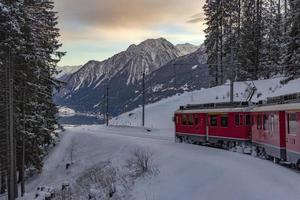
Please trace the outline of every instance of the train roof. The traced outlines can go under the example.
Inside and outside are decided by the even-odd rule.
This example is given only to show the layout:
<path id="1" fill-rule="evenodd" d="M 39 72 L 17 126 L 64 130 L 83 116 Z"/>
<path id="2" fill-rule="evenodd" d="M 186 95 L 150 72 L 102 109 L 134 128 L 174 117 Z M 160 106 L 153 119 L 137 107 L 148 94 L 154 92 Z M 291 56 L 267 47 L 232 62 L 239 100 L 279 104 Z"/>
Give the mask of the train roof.
<path id="1" fill-rule="evenodd" d="M 300 111 L 300 93 L 294 93 L 292 94 L 278 96 L 269 98 L 268 97 L 266 101 L 262 101 L 257 104 L 249 102 L 226 102 L 218 103 L 196 104 L 189 104 L 185 106 L 180 106 L 179 110 L 176 111 L 176 113 L 217 113 L 240 112 L 261 112 L 284 111 Z"/>
<path id="2" fill-rule="evenodd" d="M 181 106 L 176 112 L 177 113 L 219 113 L 238 112 L 250 112 L 253 107 L 253 104 L 248 102 L 232 102 L 234 103 L 228 102 L 223 102 L 222 103 L 218 103 L 198 104 L 189 104 L 185 106 Z"/>
<path id="3" fill-rule="evenodd" d="M 280 111 L 300 111 L 300 102 L 295 102 L 297 103 L 293 103 L 277 104 L 267 104 L 263 105 L 263 104 L 253 108 L 252 111 L 253 112 L 257 112 Z"/>
<path id="4" fill-rule="evenodd" d="M 253 108 L 253 112 L 258 112 L 277 111 L 290 111 L 294 110 L 299 111 L 300 109 L 300 93 L 292 93 L 294 94 L 290 94 L 273 97 L 267 98 L 268 99 L 264 102 L 260 102 L 257 107 Z"/>

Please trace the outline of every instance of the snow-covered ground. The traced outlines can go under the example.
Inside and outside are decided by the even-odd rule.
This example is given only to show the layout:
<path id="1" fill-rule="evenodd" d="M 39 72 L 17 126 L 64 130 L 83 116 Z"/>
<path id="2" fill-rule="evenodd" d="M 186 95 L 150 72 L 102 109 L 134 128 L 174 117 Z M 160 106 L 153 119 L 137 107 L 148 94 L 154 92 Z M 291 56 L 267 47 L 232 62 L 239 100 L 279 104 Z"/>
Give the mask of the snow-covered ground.
<path id="1" fill-rule="evenodd" d="M 141 178 L 136 181 L 128 195 L 128 199 L 143 200 L 208 200 L 206 199 L 215 200 L 264 200 L 268 199 L 277 200 L 298 200 L 300 195 L 299 184 L 300 186 L 300 174 L 287 168 L 247 155 L 230 152 L 217 149 L 174 142 L 170 131 L 155 129 L 149 132 L 142 128 L 91 126 L 81 126 L 79 127 L 69 127 L 63 136 L 59 145 L 46 160 L 44 169 L 41 175 L 32 181 L 27 186 L 27 190 L 33 192 L 37 186 L 45 186 L 60 187 L 62 183 L 67 182 L 73 183 L 79 175 L 86 169 L 102 161 L 111 160 L 114 165 L 121 166 L 128 157 L 133 149 L 139 147 L 146 148 L 153 152 L 153 160 L 161 173 L 151 178 Z M 73 154 L 74 158 L 74 163 L 69 170 L 65 170 L 65 164 L 70 161 L 70 150 L 73 146 L 74 150 Z M 34 193 L 26 195 L 25 199 L 32 200 Z"/>
<path id="2" fill-rule="evenodd" d="M 145 148 L 154 153 L 153 160 L 161 173 L 150 178 L 138 178 L 132 187 L 126 199 L 133 200 L 217 200 L 264 200 L 268 199 L 277 200 L 298 200 L 300 195 L 300 173 L 279 165 L 247 155 L 217 149 L 174 142 L 174 133 L 172 119 L 173 113 L 181 105 L 192 103 L 199 103 L 229 101 L 229 85 L 216 87 L 174 96 L 146 107 L 146 125 L 150 132 L 143 128 L 138 128 L 141 120 L 141 109 L 137 109 L 113 119 L 110 127 L 99 126 L 80 126 L 66 127 L 66 132 L 62 135 L 60 143 L 47 158 L 42 174 L 30 181 L 27 186 L 28 193 L 24 199 L 32 200 L 37 186 L 47 186 L 58 188 L 65 182 L 74 183 L 79 176 L 87 169 L 103 161 L 110 160 L 114 166 L 122 167 L 134 149 L 139 148 Z M 300 92 L 300 79 L 291 82 L 287 85 L 280 85 L 280 77 L 276 79 L 255 81 L 254 84 L 258 89 L 253 99 L 255 101 L 262 100 L 267 97 L 280 95 L 289 93 Z M 240 82 L 235 84 L 235 101 L 244 100 L 247 95 L 247 84 Z M 73 155 L 74 163 L 69 170 L 65 170 L 66 164 L 70 162 L 70 151 Z"/>
<path id="3" fill-rule="evenodd" d="M 148 127 L 164 129 L 173 129 L 173 125 L 172 118 L 173 114 L 181 105 L 192 104 L 196 104 L 216 102 L 222 102 L 229 101 L 230 97 L 230 88 L 229 84 L 224 85 L 207 89 L 203 89 L 198 91 L 188 92 L 165 99 L 162 100 L 156 103 L 152 104 L 146 106 L 146 126 Z M 249 85 L 254 86 L 258 89 L 257 90 L 252 100 L 252 101 L 256 102 L 260 100 L 264 100 L 268 97 L 278 96 L 280 95 L 298 92 L 300 92 L 300 79 L 292 81 L 285 85 L 283 85 L 279 82 L 283 79 L 281 78 L 273 78 L 275 79 L 264 80 L 260 80 L 252 82 L 236 82 L 234 85 L 234 101 L 245 101 L 249 93 L 247 90 L 249 87 Z M 111 124 L 117 125 L 140 126 L 142 117 L 142 108 L 137 108 L 137 109 L 121 115 L 111 120 Z"/>

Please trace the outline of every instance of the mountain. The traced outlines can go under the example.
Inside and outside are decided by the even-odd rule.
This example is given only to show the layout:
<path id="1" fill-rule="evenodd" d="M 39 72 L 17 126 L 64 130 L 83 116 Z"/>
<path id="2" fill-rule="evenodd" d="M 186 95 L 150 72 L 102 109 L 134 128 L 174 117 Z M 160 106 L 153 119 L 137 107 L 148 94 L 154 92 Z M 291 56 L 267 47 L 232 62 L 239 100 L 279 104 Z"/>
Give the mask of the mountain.
<path id="1" fill-rule="evenodd" d="M 68 77 L 82 67 L 83 66 L 80 65 L 76 66 L 66 66 L 58 67 L 59 74 L 55 77 L 61 80 L 65 80 L 69 78 Z"/>
<path id="2" fill-rule="evenodd" d="M 138 45 L 132 45 L 126 50 L 108 59 L 101 62 L 97 61 L 90 61 L 69 77 L 68 83 L 55 98 L 56 102 L 60 105 L 66 106 L 75 110 L 82 112 L 101 112 L 104 104 L 103 99 L 106 92 L 107 85 L 109 86 L 110 92 L 112 114 L 117 113 L 126 101 L 131 97 L 135 95 L 135 86 L 142 78 L 143 68 L 147 74 L 151 74 L 151 73 L 165 65 L 169 62 L 183 55 L 176 47 L 165 39 L 160 38 L 158 39 L 150 39 L 143 42 Z"/>
<path id="3" fill-rule="evenodd" d="M 164 98 L 172 96 L 179 93 L 184 93 L 185 91 L 189 91 L 198 90 L 202 88 L 208 88 L 212 80 L 211 75 L 210 77 L 208 67 L 206 64 L 206 56 L 204 46 L 201 46 L 198 50 L 193 53 L 183 56 L 177 58 L 171 61 L 157 70 L 147 76 L 145 81 L 146 89 L 146 103 L 148 104 L 156 102 Z M 142 100 L 142 81 L 139 81 L 138 84 L 134 85 L 135 95 L 130 98 L 121 109 L 125 107 L 127 111 L 129 111 L 137 107 L 141 104 Z M 119 113 L 122 113 L 122 110 L 119 110 Z"/>
<path id="4" fill-rule="evenodd" d="M 198 50 L 199 48 L 200 47 L 189 43 L 184 43 L 186 44 L 177 44 L 176 47 L 183 55 L 187 55 L 192 53 Z"/>

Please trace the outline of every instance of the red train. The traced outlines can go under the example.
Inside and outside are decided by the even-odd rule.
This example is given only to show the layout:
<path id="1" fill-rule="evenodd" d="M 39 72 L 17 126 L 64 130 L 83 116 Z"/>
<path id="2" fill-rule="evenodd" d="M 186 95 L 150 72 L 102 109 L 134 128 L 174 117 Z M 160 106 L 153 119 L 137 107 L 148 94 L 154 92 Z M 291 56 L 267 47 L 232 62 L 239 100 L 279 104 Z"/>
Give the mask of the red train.
<path id="1" fill-rule="evenodd" d="M 176 112 L 174 117 L 176 133 L 176 141 L 190 143 L 215 146 L 230 150 L 251 154 L 255 156 L 264 157 L 268 159 L 272 159 L 276 162 L 288 162 L 300 170 L 300 93 L 270 98 L 265 103 L 251 104 L 247 102 L 224 103 L 193 105 L 182 106 Z"/>

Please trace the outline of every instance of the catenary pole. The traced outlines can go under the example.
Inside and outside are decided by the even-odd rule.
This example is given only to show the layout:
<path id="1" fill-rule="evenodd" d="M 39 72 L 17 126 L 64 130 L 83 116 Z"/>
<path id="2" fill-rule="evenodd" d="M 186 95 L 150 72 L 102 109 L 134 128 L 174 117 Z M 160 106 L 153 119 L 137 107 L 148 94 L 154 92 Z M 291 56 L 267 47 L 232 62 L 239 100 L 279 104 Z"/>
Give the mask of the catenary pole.
<path id="1" fill-rule="evenodd" d="M 142 85 L 143 89 L 142 87 L 142 125 L 144 128 L 145 124 L 145 70 L 143 70 Z"/>

